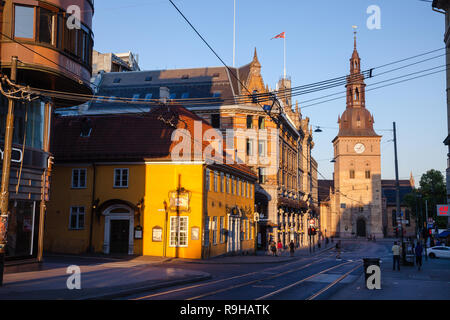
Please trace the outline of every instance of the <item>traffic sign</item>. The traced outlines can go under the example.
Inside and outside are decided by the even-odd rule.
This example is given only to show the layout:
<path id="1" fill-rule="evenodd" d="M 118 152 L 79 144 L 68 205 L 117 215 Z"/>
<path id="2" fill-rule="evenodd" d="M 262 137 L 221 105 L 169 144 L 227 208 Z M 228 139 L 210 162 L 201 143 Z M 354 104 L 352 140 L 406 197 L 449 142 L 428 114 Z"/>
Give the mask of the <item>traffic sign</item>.
<path id="1" fill-rule="evenodd" d="M 312 218 L 309 222 L 309 223 L 311 226 L 315 225 L 315 220 L 313 219 Z"/>

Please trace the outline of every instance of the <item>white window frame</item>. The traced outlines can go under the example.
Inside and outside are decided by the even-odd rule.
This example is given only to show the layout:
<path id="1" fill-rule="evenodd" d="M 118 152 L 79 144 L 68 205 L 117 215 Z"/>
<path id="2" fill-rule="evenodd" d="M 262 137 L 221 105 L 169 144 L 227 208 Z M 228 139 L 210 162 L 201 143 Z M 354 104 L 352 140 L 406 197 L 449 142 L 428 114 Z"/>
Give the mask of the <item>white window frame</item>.
<path id="1" fill-rule="evenodd" d="M 220 231 L 219 238 L 220 243 L 224 243 L 225 239 L 224 232 L 224 216 L 220 216 L 219 219 L 219 227 Z"/>
<path id="2" fill-rule="evenodd" d="M 84 206 L 71 206 L 70 208 L 69 221 L 69 230 L 84 230 L 85 226 L 86 219 L 86 215 L 85 213 L 86 211 Z M 72 227 L 72 218 L 75 214 L 76 218 L 76 226 L 74 227 Z M 83 215 L 83 224 L 80 228 L 80 216 Z M 79 212 L 82 211 L 79 209 L 82 209 L 83 212 Z"/>
<path id="3" fill-rule="evenodd" d="M 212 220 L 212 231 L 213 235 L 212 242 L 213 245 L 217 245 L 217 216 L 214 216 Z"/>
<path id="4" fill-rule="evenodd" d="M 72 169 L 71 185 L 72 189 L 83 189 L 87 188 L 87 169 L 85 168 L 76 168 Z M 81 175 L 80 174 L 81 171 L 84 171 L 84 186 L 80 186 L 81 179 L 80 178 Z M 78 172 L 78 178 L 76 182 L 77 183 L 75 186 L 74 175 L 75 172 Z"/>
<path id="5" fill-rule="evenodd" d="M 169 247 L 188 247 L 189 241 L 188 237 L 189 223 L 189 217 L 187 216 L 172 216 L 170 217 L 170 221 L 169 232 L 170 230 L 169 239 Z M 177 233 L 176 227 L 178 226 L 173 222 L 177 220 L 178 220 L 178 224 L 180 225 L 180 228 L 178 228 L 178 235 L 176 235 L 175 241 L 176 242 L 172 241 L 175 239 L 172 237 L 173 233 Z M 181 233 L 185 233 L 186 244 L 180 244 L 180 235 Z M 185 225 L 185 230 L 183 230 L 182 231 L 180 222 L 181 220 L 185 220 L 186 224 Z"/>
<path id="6" fill-rule="evenodd" d="M 128 188 L 129 184 L 129 179 L 130 177 L 129 172 L 129 168 L 114 168 L 114 182 L 113 184 L 114 188 Z M 126 170 L 127 174 L 126 185 L 122 185 L 123 179 L 123 174 Z M 119 169 L 120 171 L 120 182 L 118 186 L 117 184 L 117 177 L 116 173 Z"/>

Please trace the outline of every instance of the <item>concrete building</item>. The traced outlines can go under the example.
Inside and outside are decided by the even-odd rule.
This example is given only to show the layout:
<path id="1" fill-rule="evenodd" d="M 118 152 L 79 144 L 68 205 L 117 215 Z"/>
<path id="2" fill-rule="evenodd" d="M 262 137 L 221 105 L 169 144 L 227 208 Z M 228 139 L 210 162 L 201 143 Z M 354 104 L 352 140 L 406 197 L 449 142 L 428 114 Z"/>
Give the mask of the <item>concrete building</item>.
<path id="1" fill-rule="evenodd" d="M 446 71 L 447 87 L 446 91 L 447 107 L 447 118 L 448 134 L 444 141 L 443 141 L 446 146 L 448 146 L 447 163 L 446 175 L 447 193 L 447 203 L 450 203 L 450 70 L 448 66 L 450 63 L 450 19 L 449 14 L 450 4 L 450 0 L 433 0 L 432 5 L 433 10 L 440 13 L 445 15 L 445 24 L 444 41 L 446 48 L 446 65 L 447 63 Z"/>
<path id="2" fill-rule="evenodd" d="M 91 62 L 93 42 L 92 22 L 94 7 L 92 0 L 78 0 L 68 1 L 51 0 L 45 1 L 8 0 L 0 2 L 0 29 L 3 34 L 0 38 L 0 66 L 4 75 L 10 77 L 13 64 L 13 57 L 17 57 L 17 85 L 38 88 L 45 90 L 62 91 L 90 95 Z M 51 118 L 52 112 L 57 108 L 76 105 L 83 101 L 67 98 L 52 98 L 40 95 L 39 98 L 30 102 L 24 99 L 14 102 L 14 123 L 12 145 L 12 157 L 9 184 L 9 204 L 6 255 L 7 262 L 9 267 L 25 262 L 34 262 L 42 260 L 44 228 L 44 220 L 49 193 L 52 164 L 52 157 L 49 149 Z M 3 163 L 3 149 L 5 137 L 6 118 L 8 111 L 8 98 L 0 93 L 0 133 L 1 163 Z M 81 10 L 81 28 L 67 28 L 67 22 L 69 15 L 66 11 L 69 5 L 77 5 Z M 3 91 L 8 92 L 13 90 L 3 85 Z"/>

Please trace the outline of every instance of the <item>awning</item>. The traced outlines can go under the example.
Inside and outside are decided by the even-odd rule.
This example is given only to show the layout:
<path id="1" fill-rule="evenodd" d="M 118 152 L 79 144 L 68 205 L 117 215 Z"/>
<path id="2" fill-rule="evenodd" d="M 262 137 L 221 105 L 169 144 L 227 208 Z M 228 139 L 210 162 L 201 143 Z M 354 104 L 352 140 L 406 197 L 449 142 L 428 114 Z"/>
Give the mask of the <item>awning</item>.
<path id="1" fill-rule="evenodd" d="M 439 236 L 436 237 L 441 238 L 445 238 L 449 236 L 450 236 L 450 230 L 445 230 L 447 231 L 444 231 L 437 235 Z"/>

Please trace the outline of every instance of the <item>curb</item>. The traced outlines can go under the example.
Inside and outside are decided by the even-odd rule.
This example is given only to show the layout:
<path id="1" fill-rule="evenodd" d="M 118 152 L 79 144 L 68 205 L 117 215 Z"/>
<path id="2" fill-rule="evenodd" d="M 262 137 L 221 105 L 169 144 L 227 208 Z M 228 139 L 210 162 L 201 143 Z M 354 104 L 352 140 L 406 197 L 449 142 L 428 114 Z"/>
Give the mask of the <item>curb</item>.
<path id="1" fill-rule="evenodd" d="M 169 281 L 162 282 L 150 285 L 132 288 L 103 294 L 93 295 L 76 299 L 74 300 L 110 300 L 119 298 L 143 292 L 148 291 L 171 287 L 181 285 L 198 282 L 211 279 L 213 277 L 209 274 L 206 275 L 198 276 L 186 279 L 181 279 Z"/>

